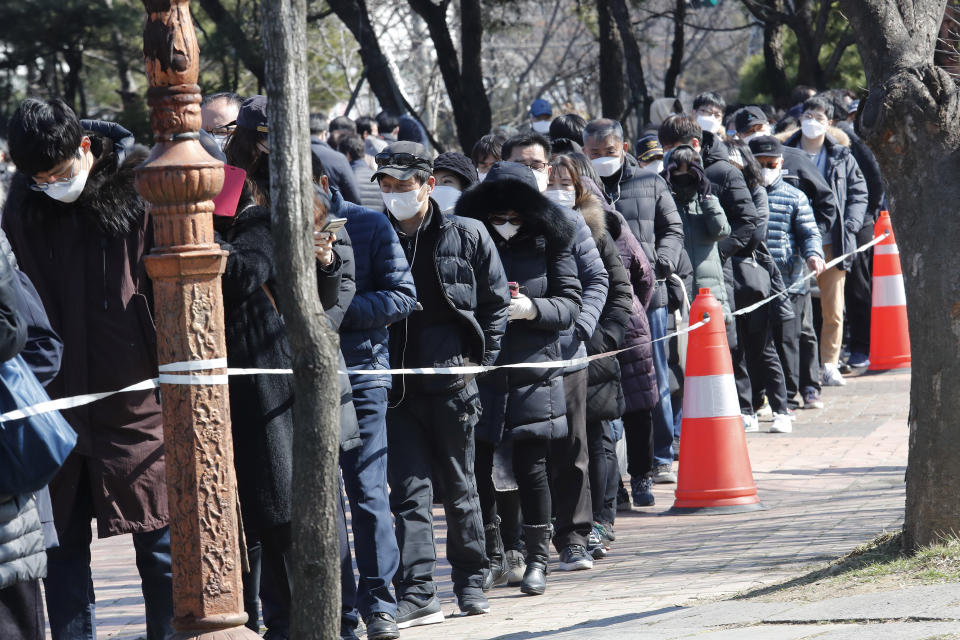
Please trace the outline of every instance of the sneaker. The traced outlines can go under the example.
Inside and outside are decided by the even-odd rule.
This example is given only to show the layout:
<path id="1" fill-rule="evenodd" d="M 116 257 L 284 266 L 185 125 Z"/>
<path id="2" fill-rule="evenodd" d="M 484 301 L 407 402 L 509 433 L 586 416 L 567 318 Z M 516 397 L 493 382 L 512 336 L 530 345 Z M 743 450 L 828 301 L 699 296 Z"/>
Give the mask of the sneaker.
<path id="1" fill-rule="evenodd" d="M 855 370 L 868 368 L 871 363 L 867 354 L 856 352 L 851 352 L 847 362 L 850 367 Z"/>
<path id="2" fill-rule="evenodd" d="M 596 560 L 606 557 L 608 551 L 606 547 L 601 533 L 602 527 L 599 523 L 595 523 L 588 536 L 586 551 Z"/>
<path id="3" fill-rule="evenodd" d="M 602 529 L 601 533 L 601 537 L 607 542 L 614 542 L 616 539 L 616 537 L 612 523 L 596 523 Z"/>
<path id="4" fill-rule="evenodd" d="M 651 477 L 644 477 L 635 482 L 631 479 L 633 498 L 633 505 L 637 507 L 645 507 L 654 506 L 655 500 L 652 490 L 653 481 Z"/>
<path id="5" fill-rule="evenodd" d="M 518 550 L 507 550 L 505 556 L 505 567 L 507 570 L 507 579 L 506 584 L 509 586 L 517 586 L 522 582 L 526 569 L 526 565 L 523 553 Z"/>
<path id="6" fill-rule="evenodd" d="M 821 373 L 822 377 L 822 384 L 825 386 L 845 386 L 847 383 L 841 374 L 837 366 L 833 364 L 825 364 L 822 369 Z"/>
<path id="7" fill-rule="evenodd" d="M 672 470 L 672 464 L 665 464 L 656 467 L 654 475 L 652 479 L 653 483 L 662 484 L 675 484 L 677 481 L 677 476 Z"/>
<path id="8" fill-rule="evenodd" d="M 785 414 L 773 413 L 773 421 L 769 429 L 769 433 L 792 433 L 792 416 Z"/>
<path id="9" fill-rule="evenodd" d="M 461 592 L 457 594 L 458 605 L 462 613 L 467 616 L 479 615 L 489 613 L 490 607 L 489 602 L 483 593 L 482 589 L 474 588 L 464 588 Z"/>
<path id="10" fill-rule="evenodd" d="M 803 392 L 803 409 L 824 409 L 824 404 L 821 399 L 820 392 L 815 389 L 809 389 Z"/>
<path id="11" fill-rule="evenodd" d="M 583 545 L 574 544 L 566 547 L 560 552 L 559 569 L 562 571 L 571 571 L 593 569 L 593 561 Z"/>
<path id="12" fill-rule="evenodd" d="M 756 411 L 756 417 L 759 421 L 761 419 L 763 420 L 772 419 L 773 412 L 766 397 L 764 397 L 764 401 L 762 406 Z"/>
<path id="13" fill-rule="evenodd" d="M 622 485 L 618 487 L 617 502 L 617 512 L 627 512 L 631 511 L 631 505 L 630 496 L 624 487 Z"/>
<path id="14" fill-rule="evenodd" d="M 759 421 L 757 415 L 742 414 L 742 418 L 744 426 L 744 431 L 747 433 L 760 432 Z"/>
<path id="15" fill-rule="evenodd" d="M 398 604 L 396 621 L 398 629 L 404 629 L 417 626 L 421 626 L 440 623 L 444 621 L 444 616 L 437 596 L 432 596 L 429 601 L 422 605 L 406 598 L 399 600 Z"/>
<path id="16" fill-rule="evenodd" d="M 383 612 L 376 612 L 365 620 L 367 640 L 394 640 L 400 637 L 398 626 L 394 617 L 387 613 Z"/>

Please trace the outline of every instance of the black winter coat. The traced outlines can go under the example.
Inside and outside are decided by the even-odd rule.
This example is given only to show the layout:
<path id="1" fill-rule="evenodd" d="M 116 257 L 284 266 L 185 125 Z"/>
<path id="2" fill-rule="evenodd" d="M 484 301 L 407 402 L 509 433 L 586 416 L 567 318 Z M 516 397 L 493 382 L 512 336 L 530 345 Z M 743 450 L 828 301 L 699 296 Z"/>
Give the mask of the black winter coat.
<path id="1" fill-rule="evenodd" d="M 292 411 L 294 397 L 292 376 L 282 375 L 258 375 L 254 376 L 232 376 L 229 383 L 231 415 L 238 489 L 245 529 L 254 534 L 264 529 L 290 522 L 292 497 L 293 418 Z M 285 369 L 292 367 L 292 358 L 283 320 L 274 304 L 278 292 L 275 283 L 274 252 L 269 210 L 264 207 L 242 205 L 236 218 L 216 218 L 217 240 L 229 254 L 222 281 L 228 366 L 232 368 L 260 368 Z M 330 268 L 318 270 L 321 299 L 336 301 L 344 263 L 339 255 Z M 341 441 L 348 445 L 354 442 L 355 433 L 345 433 L 341 423 Z"/>
<path id="2" fill-rule="evenodd" d="M 792 186 L 801 190 L 807 197 L 813 209 L 817 224 L 822 236 L 830 231 L 837 220 L 838 214 L 836 200 L 832 190 L 817 167 L 801 149 L 785 146 L 782 148 L 784 161 L 783 170 L 783 180 Z M 780 135 L 781 142 L 785 140 L 790 136 Z"/>
<path id="3" fill-rule="evenodd" d="M 628 273 L 621 258 L 615 241 L 607 229 L 608 216 L 619 230 L 618 214 L 607 214 L 594 196 L 588 196 L 579 209 L 590 228 L 609 279 L 609 291 L 597 327 L 587 345 L 587 354 L 592 355 L 618 350 L 624 346 L 633 308 L 633 290 Z M 614 355 L 588 363 L 587 421 L 612 420 L 622 417 L 626 407 L 623 388 L 621 384 L 621 368 L 618 360 Z"/>
<path id="4" fill-rule="evenodd" d="M 542 195 L 533 187 L 518 180 L 503 179 L 482 182 L 463 194 L 457 204 L 457 216 L 476 219 L 487 225 L 501 260 L 507 280 L 517 282 L 522 293 L 530 298 L 538 311 L 537 319 L 509 321 L 503 337 L 497 365 L 527 362 L 557 361 L 561 359 L 559 339 L 561 332 L 574 326 L 581 309 L 581 287 L 573 251 L 576 229 L 560 207 Z M 478 377 L 479 395 L 483 411 L 476 429 L 476 438 L 496 444 L 505 437 L 516 439 L 554 439 L 567 435 L 566 409 L 562 368 L 546 369 L 501 369 Z M 486 223 L 488 213 L 507 211 L 516 211 L 524 219 L 519 232 L 508 241 Z"/>
<path id="5" fill-rule="evenodd" d="M 635 159 L 626 153 L 619 179 L 612 189 L 604 182 L 607 194 L 619 213 L 626 219 L 630 229 L 639 241 L 650 263 L 654 268 L 658 280 L 664 280 L 677 269 L 683 247 L 683 226 L 669 187 L 661 177 L 650 173 L 641 172 Z M 667 305 L 666 287 L 658 281 L 649 308 L 654 309 Z"/>
<path id="6" fill-rule="evenodd" d="M 711 182 L 731 228 L 730 234 L 717 243 L 721 261 L 725 263 L 727 259 L 748 247 L 760 221 L 752 196 L 741 171 L 729 162 L 729 152 L 723 142 L 708 132 L 703 132 L 703 144 L 701 152 L 706 176 Z"/>
<path id="7" fill-rule="evenodd" d="M 864 218 L 863 227 L 873 227 L 883 206 L 884 198 L 884 188 L 881 171 L 875 155 L 856 133 L 852 124 L 844 120 L 834 125 L 850 138 L 850 149 L 864 177 L 868 191 L 867 208 Z"/>

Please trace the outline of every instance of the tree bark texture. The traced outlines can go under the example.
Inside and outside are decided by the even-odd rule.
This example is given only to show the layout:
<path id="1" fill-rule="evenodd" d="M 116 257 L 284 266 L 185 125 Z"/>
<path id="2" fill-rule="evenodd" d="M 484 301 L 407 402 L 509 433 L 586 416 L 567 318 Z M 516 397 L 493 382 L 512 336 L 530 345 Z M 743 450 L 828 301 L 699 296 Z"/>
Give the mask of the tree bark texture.
<path id="1" fill-rule="evenodd" d="M 603 117 L 620 119 L 626 111 L 626 95 L 624 89 L 624 52 L 612 6 L 614 0 L 597 0 L 596 4 L 598 16 L 600 84 L 601 112 Z"/>
<path id="2" fill-rule="evenodd" d="M 293 355 L 294 384 L 295 388 L 293 482 L 296 494 L 292 515 L 293 596 L 290 637 L 305 640 L 339 638 L 340 612 L 339 532 L 337 525 L 339 426 L 340 398 L 337 372 L 339 339 L 326 320 L 317 294 L 316 261 L 313 250 L 314 217 L 308 110 L 306 20 L 306 0 L 262 0 L 262 28 L 265 48 L 270 152 L 271 219 L 276 250 L 277 300 L 284 318 Z"/>
<path id="3" fill-rule="evenodd" d="M 960 396 L 956 389 L 960 373 L 960 275 L 955 264 L 960 235 L 954 204 L 960 196 L 960 161 L 956 152 L 960 144 L 960 92 L 948 72 L 933 65 L 937 34 L 944 14 L 945 0 L 841 0 L 841 5 L 855 33 L 870 90 L 862 109 L 859 129 L 880 163 L 900 253 L 906 289 L 912 356 L 909 460 L 906 481 L 905 548 L 911 549 L 937 542 L 941 536 L 960 532 Z"/>
<path id="4" fill-rule="evenodd" d="M 492 119 L 488 96 L 483 84 L 482 65 L 482 33 L 481 7 L 479 0 L 461 0 L 461 51 L 459 57 L 445 17 L 451 0 L 443 0 L 437 5 L 431 0 L 408 0 L 411 7 L 426 23 L 436 51 L 437 61 L 453 111 L 459 141 L 462 149 L 469 153 L 475 142 L 490 131 Z"/>
<path id="5" fill-rule="evenodd" d="M 213 22 L 217 25 L 218 29 L 223 29 L 227 38 L 235 48 L 237 57 L 241 60 L 249 72 L 254 75 L 260 87 L 264 84 L 264 60 L 263 53 L 256 47 L 257 43 L 248 39 L 241 25 L 219 0 L 198 0 L 201 6 Z"/>
<path id="6" fill-rule="evenodd" d="M 367 8 L 364 0 L 328 0 L 327 4 L 349 30 L 359 44 L 359 54 L 363 63 L 368 82 L 383 110 L 398 116 L 408 112 L 404 106 L 403 99 L 386 57 L 381 50 L 377 36 L 373 29 Z"/>
<path id="7" fill-rule="evenodd" d="M 685 44 L 684 40 L 685 36 L 684 24 L 686 17 L 686 0 L 677 0 L 673 16 L 674 26 L 674 34 L 671 57 L 668 68 L 665 74 L 664 87 L 664 97 L 676 97 L 676 84 L 682 69 Z"/>
<path id="8" fill-rule="evenodd" d="M 625 128 L 626 139 L 630 139 L 630 129 L 626 120 L 626 113 L 634 112 L 636 121 L 633 133 L 639 134 L 642 129 L 649 119 L 649 111 L 652 100 L 646 84 L 641 55 L 641 50 L 632 26 L 631 16 L 625 0 L 610 0 L 610 11 L 615 22 L 620 39 L 622 55 L 625 57 L 627 82 L 630 92 L 630 104 L 624 115 L 620 119 Z"/>
<path id="9" fill-rule="evenodd" d="M 786 75 L 782 46 L 782 25 L 774 23 L 764 24 L 763 47 L 766 79 L 771 91 L 773 102 L 777 108 L 786 109 L 790 107 L 790 98 L 791 88 Z"/>

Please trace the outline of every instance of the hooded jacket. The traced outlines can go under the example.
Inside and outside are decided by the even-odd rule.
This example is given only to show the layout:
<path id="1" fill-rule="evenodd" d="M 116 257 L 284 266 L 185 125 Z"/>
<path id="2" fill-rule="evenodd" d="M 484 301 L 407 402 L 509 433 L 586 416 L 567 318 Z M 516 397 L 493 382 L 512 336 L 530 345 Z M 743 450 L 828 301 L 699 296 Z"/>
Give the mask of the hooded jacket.
<path id="1" fill-rule="evenodd" d="M 475 220 L 488 227 L 488 214 L 515 211 L 523 221 L 516 235 L 506 241 L 495 229 L 490 231 L 508 281 L 517 282 L 522 293 L 530 298 L 538 312 L 535 319 L 510 321 L 503 336 L 501 350 L 496 365 L 562 360 L 560 339 L 561 331 L 572 329 L 580 313 L 582 292 L 574 250 L 576 228 L 563 209 L 541 194 L 530 170 L 514 163 L 502 163 L 492 169 L 486 180 L 465 192 L 456 205 L 456 216 Z M 476 430 L 477 438 L 496 444 L 504 437 L 515 439 L 554 439 L 567 435 L 566 407 L 561 368 L 545 369 L 500 369 L 478 378 L 479 394 L 483 410 Z M 521 173 L 529 174 L 528 181 Z"/>
<path id="2" fill-rule="evenodd" d="M 744 251 L 749 255 L 751 239 L 761 220 L 754 204 L 752 196 L 741 171 L 729 162 L 729 151 L 720 139 L 709 132 L 703 132 L 701 155 L 706 176 L 714 186 L 714 191 L 725 214 L 730 230 L 726 238 L 719 241 L 717 247 L 719 257 L 722 263 L 726 263 L 728 258 Z"/>
<path id="3" fill-rule="evenodd" d="M 642 172 L 633 156 L 625 153 L 619 179 L 612 190 L 605 184 L 608 198 L 627 222 L 631 231 L 639 241 L 649 261 L 655 268 L 658 280 L 664 280 L 677 269 L 683 247 L 682 224 L 668 186 L 664 180 L 658 176 L 647 172 Z M 658 281 L 649 309 L 656 309 L 667 305 L 666 287 Z"/>
<path id="4" fill-rule="evenodd" d="M 731 306 L 722 262 L 719 255 L 718 244 L 730 234 L 731 228 L 717 198 L 711 195 L 703 196 L 693 192 L 688 198 L 678 194 L 675 197 L 683 224 L 685 250 L 692 263 L 694 279 L 693 285 L 695 293 L 701 288 L 708 288 L 722 305 L 726 319 L 731 318 Z"/>
<path id="5" fill-rule="evenodd" d="M 849 148 L 850 139 L 842 130 L 830 126 L 824 140 L 824 148 L 826 155 L 826 172 L 825 179 L 833 194 L 839 214 L 838 221 L 823 237 L 830 237 L 835 257 L 850 252 L 857 247 L 856 237 L 863 225 L 867 209 L 868 195 L 866 182 L 860 169 Z M 801 145 L 802 131 L 795 131 L 783 144 L 802 150 Z M 848 255 L 838 267 L 848 271 L 853 257 Z"/>
<path id="6" fill-rule="evenodd" d="M 89 132 L 95 161 L 79 200 L 66 204 L 29 189 L 30 177 L 18 173 L 4 210 L 2 223 L 21 267 L 37 289 L 54 331 L 63 338 L 64 350 L 61 371 L 46 389 L 52 398 L 114 390 L 157 375 L 156 333 L 151 310 L 152 288 L 142 260 L 154 245 L 150 219 L 133 185 L 133 169 L 146 158 L 147 150 L 137 146 L 120 164 L 115 149 L 117 141 Z M 66 522 L 75 502 L 77 487 L 84 484 L 94 487 L 93 502 L 100 537 L 156 530 L 166 526 L 168 515 L 160 406 L 154 390 L 121 394 L 62 413 L 78 434 L 78 444 L 50 485 L 56 522 Z"/>
<path id="7" fill-rule="evenodd" d="M 618 350 L 623 347 L 633 311 L 633 291 L 628 273 L 620 256 L 615 240 L 608 231 L 608 219 L 612 217 L 611 224 L 620 227 L 619 214 L 605 212 L 600 202 L 596 197 L 588 195 L 579 210 L 591 231 L 609 278 L 609 292 L 596 330 L 587 345 L 587 354 L 592 355 Z M 612 420 L 622 417 L 625 410 L 625 403 L 619 362 L 614 355 L 588 363 L 587 421 Z"/>

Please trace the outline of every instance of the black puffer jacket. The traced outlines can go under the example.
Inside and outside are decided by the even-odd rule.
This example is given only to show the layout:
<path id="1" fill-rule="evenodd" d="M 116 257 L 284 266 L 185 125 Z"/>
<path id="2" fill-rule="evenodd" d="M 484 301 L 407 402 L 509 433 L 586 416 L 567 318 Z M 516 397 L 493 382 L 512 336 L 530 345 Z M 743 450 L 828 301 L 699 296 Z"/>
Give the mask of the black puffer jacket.
<path id="1" fill-rule="evenodd" d="M 656 175 L 641 171 L 635 159 L 630 154 L 624 154 L 624 161 L 617 183 L 608 186 L 609 181 L 604 179 L 604 186 L 608 197 L 626 220 L 631 230 L 639 241 L 650 263 L 654 268 L 658 280 L 649 309 L 655 309 L 667 305 L 666 288 L 663 283 L 677 268 L 683 248 L 683 226 L 668 185 L 663 179 Z"/>
<path id="2" fill-rule="evenodd" d="M 760 221 L 752 196 L 741 171 L 729 162 L 729 152 L 724 143 L 709 132 L 703 132 L 702 155 L 706 176 L 710 181 L 725 213 L 731 229 L 729 236 L 718 242 L 718 249 L 722 263 L 746 248 L 746 253 L 750 253 L 749 245 Z"/>
<path id="3" fill-rule="evenodd" d="M 294 394 L 292 377 L 281 375 L 232 376 L 229 383 L 234 452 L 238 489 L 245 529 L 252 532 L 290 522 L 292 505 L 293 409 Z M 279 293 L 275 281 L 274 252 L 269 210 L 265 207 L 243 206 L 235 218 L 216 218 L 217 240 L 229 254 L 222 282 L 228 366 L 235 368 L 258 368 L 283 369 L 292 367 L 292 356 L 283 321 L 274 303 Z M 320 297 L 326 308 L 335 303 L 342 278 L 344 262 L 339 253 L 333 264 L 325 269 L 318 269 Z M 346 449 L 359 444 L 355 415 L 346 409 L 341 416 L 341 446 Z"/>
<path id="4" fill-rule="evenodd" d="M 520 292 L 531 299 L 538 312 L 536 319 L 510 321 L 504 334 L 497 364 L 552 361 L 561 360 L 559 339 L 561 331 L 571 328 L 579 315 L 582 303 L 577 264 L 572 252 L 576 229 L 560 207 L 540 194 L 531 171 L 522 165 L 506 168 L 529 174 L 529 183 L 506 170 L 499 176 L 492 171 L 486 180 L 464 193 L 456 205 L 456 215 L 477 220 L 485 224 L 489 213 L 514 210 L 523 220 L 519 232 L 507 241 L 495 230 L 489 228 L 508 280 L 519 284 Z M 566 407 L 561 368 L 547 369 L 500 369 L 478 378 L 482 412 L 476 433 L 478 438 L 495 444 L 505 437 L 517 439 L 550 439 L 563 437 L 567 434 Z"/>
<path id="5" fill-rule="evenodd" d="M 594 196 L 589 196 L 579 209 L 591 231 L 609 278 L 609 291 L 596 329 L 587 345 L 587 354 L 592 355 L 613 351 L 623 348 L 633 308 L 633 290 L 630 277 L 620 256 L 616 242 L 607 229 L 608 216 L 613 219 L 612 223 L 619 227 L 618 214 L 607 214 Z M 624 391 L 621 382 L 621 369 L 617 357 L 611 356 L 590 362 L 588 370 L 587 421 L 612 420 L 621 417 L 625 410 Z"/>

